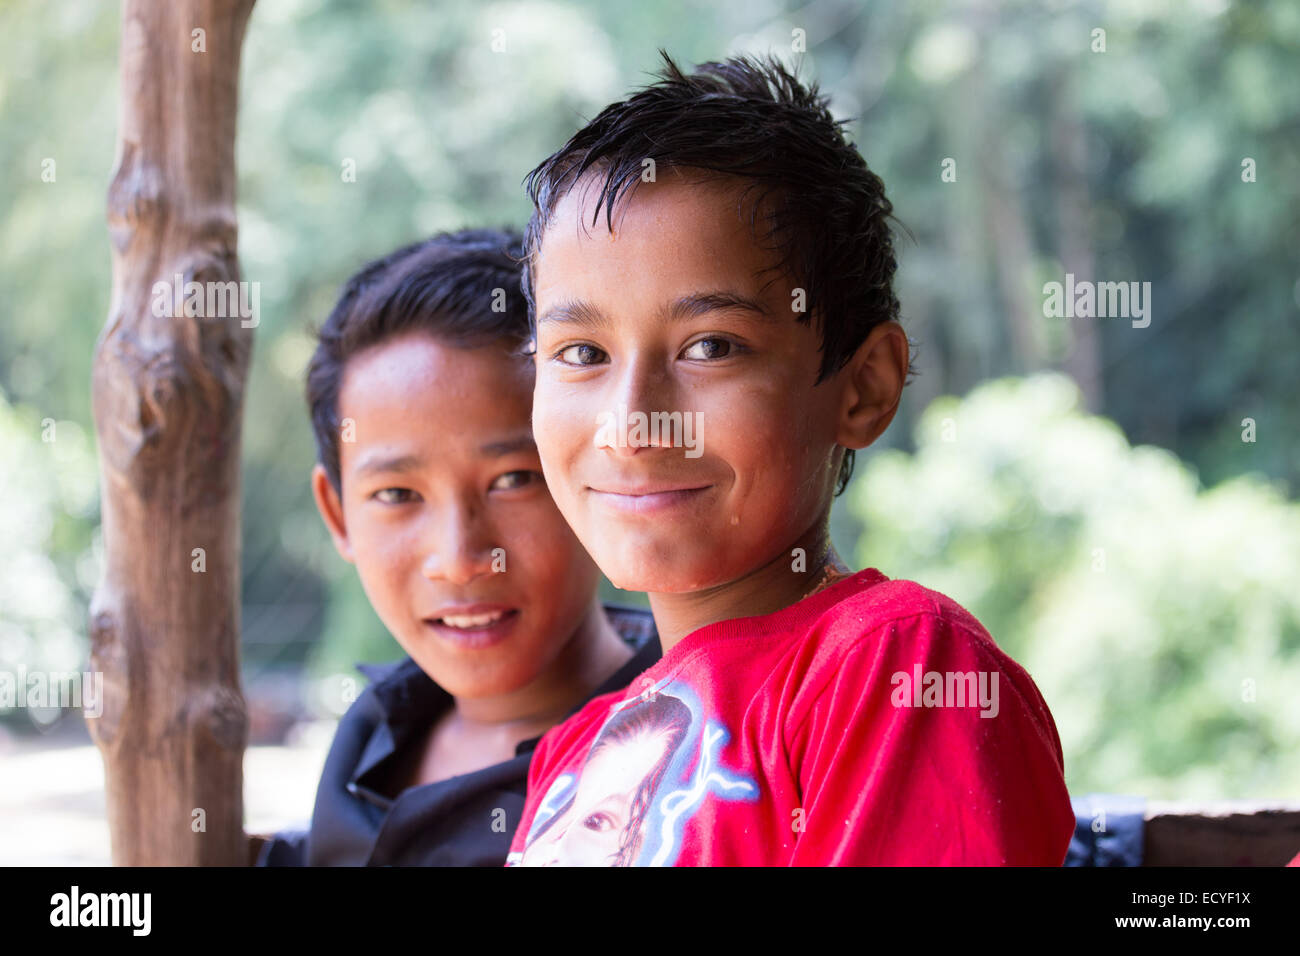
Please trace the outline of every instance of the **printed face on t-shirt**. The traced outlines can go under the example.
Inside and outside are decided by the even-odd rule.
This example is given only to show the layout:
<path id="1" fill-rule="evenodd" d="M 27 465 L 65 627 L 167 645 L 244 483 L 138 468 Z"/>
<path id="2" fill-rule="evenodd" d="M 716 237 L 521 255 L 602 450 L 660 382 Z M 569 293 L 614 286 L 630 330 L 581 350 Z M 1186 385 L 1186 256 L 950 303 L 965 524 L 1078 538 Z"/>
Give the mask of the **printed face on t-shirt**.
<path id="1" fill-rule="evenodd" d="M 418 332 L 385 341 L 351 358 L 344 373 L 337 414 L 350 428 L 339 445 L 342 482 L 341 506 L 321 472 L 314 477 L 315 490 L 341 553 L 356 564 L 364 590 L 384 624 L 420 667 L 453 696 L 475 698 L 506 694 L 525 688 L 556 663 L 594 601 L 597 570 L 561 516 L 547 489 L 530 429 L 532 368 L 501 345 L 463 349 Z M 332 521 L 329 502 L 340 510 Z"/>
<path id="2" fill-rule="evenodd" d="M 554 779 L 529 827 L 523 851 L 507 861 L 512 865 L 541 866 L 564 865 L 622 866 L 670 864 L 680 850 L 682 830 L 704 800 L 753 800 L 758 792 L 754 781 L 721 765 L 718 753 L 730 737 L 725 727 L 704 717 L 696 693 L 684 684 L 666 680 L 621 703 L 601 727 L 581 765 Z"/>
<path id="3" fill-rule="evenodd" d="M 655 768 L 670 756 L 671 739 L 667 731 L 651 729 L 625 742 L 603 747 L 589 758 L 582 771 L 574 798 L 564 814 L 526 853 L 527 865 L 610 866 L 618 860 L 620 851 L 634 836 L 630 829 L 641 822 L 634 818 L 633 807 L 638 795 Z"/>
<path id="4" fill-rule="evenodd" d="M 537 333 L 534 431 L 549 484 L 561 511 L 608 578 L 620 588 L 658 592 L 696 591 L 734 581 L 781 555 L 828 507 L 836 476 L 836 429 L 842 390 L 833 379 L 818 386 L 820 338 L 812 322 L 797 322 L 791 278 L 774 266 L 774 256 L 756 242 L 741 187 L 667 170 L 656 183 L 642 183 L 615 209 L 613 233 L 603 214 L 592 224 L 596 191 L 584 179 L 558 202 L 535 259 Z"/>

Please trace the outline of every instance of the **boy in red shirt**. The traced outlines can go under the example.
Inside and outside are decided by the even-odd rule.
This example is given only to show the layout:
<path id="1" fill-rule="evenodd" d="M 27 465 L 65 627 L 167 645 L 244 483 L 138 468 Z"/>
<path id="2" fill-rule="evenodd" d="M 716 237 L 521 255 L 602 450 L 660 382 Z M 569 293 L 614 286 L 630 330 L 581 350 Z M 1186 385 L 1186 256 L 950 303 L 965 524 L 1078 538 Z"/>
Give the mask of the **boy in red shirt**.
<path id="1" fill-rule="evenodd" d="M 892 285 L 895 263 L 883 185 L 844 136 L 815 88 L 807 89 L 775 62 L 734 59 L 683 75 L 669 59 L 659 82 L 604 111 L 528 177 L 535 210 L 526 238 L 525 284 L 535 328 L 534 430 L 549 487 L 566 520 L 615 586 L 648 591 L 665 656 L 622 692 L 600 696 L 543 738 L 530 769 L 527 801 L 507 862 L 526 865 L 945 864 L 1062 864 L 1074 827 L 1056 726 L 1034 683 L 969 613 L 945 596 L 871 570 L 852 573 L 829 544 L 829 507 L 851 474 L 853 452 L 878 438 L 894 416 L 910 364 Z"/>

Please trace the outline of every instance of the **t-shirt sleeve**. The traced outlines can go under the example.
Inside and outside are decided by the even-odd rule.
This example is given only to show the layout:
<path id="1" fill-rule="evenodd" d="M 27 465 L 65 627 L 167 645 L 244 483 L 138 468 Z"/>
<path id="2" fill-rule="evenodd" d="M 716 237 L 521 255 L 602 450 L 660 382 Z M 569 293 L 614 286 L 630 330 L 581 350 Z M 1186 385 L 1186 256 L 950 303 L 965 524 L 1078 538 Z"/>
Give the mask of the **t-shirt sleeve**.
<path id="1" fill-rule="evenodd" d="M 792 865 L 1062 865 L 1075 824 L 1064 779 L 1060 742 L 1048 708 L 1026 672 L 999 650 L 986 633 L 932 612 L 891 622 L 854 642 L 791 737 L 792 764 L 799 782 L 803 814 Z"/>

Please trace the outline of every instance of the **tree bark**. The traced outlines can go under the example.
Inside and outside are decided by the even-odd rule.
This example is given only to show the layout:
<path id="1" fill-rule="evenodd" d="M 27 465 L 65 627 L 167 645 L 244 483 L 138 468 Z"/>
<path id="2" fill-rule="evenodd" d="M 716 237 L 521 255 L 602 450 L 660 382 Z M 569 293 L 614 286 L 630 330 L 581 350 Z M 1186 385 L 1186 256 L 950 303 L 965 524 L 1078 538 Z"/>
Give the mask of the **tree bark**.
<path id="1" fill-rule="evenodd" d="M 113 267 L 112 300 L 95 355 L 92 386 L 101 475 L 105 573 L 90 608 L 91 668 L 104 674 L 104 712 L 87 723 L 104 760 L 113 860 L 116 865 L 241 865 L 247 861 L 242 824 L 242 763 L 248 720 L 239 680 L 240 440 L 243 394 L 256 318 L 226 304 L 211 315 L 210 283 L 238 282 L 234 149 L 240 48 L 254 0 L 123 0 L 119 137 L 107 208 Z M 156 283 L 175 285 L 177 275 L 205 292 L 195 315 L 164 300 Z"/>

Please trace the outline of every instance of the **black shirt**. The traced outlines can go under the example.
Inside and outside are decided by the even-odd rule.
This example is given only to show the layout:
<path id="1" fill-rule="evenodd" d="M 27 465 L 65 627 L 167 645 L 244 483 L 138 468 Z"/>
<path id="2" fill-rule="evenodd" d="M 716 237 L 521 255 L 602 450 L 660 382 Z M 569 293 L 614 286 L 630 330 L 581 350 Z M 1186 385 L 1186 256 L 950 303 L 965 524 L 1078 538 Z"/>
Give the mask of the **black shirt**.
<path id="1" fill-rule="evenodd" d="M 473 772 L 405 789 L 392 798 L 386 785 L 424 743 L 431 725 L 454 704 L 452 697 L 425 674 L 410 657 L 389 665 L 357 666 L 372 681 L 340 720 L 321 777 L 309 831 L 279 833 L 263 847 L 257 864 L 294 866 L 389 865 L 502 866 L 523 811 L 529 762 L 540 737 L 520 742 L 513 758 Z M 592 697 L 622 689 L 663 655 L 651 614 L 644 610 L 605 606 L 611 623 L 636 653 L 593 693 Z"/>

